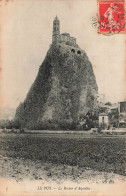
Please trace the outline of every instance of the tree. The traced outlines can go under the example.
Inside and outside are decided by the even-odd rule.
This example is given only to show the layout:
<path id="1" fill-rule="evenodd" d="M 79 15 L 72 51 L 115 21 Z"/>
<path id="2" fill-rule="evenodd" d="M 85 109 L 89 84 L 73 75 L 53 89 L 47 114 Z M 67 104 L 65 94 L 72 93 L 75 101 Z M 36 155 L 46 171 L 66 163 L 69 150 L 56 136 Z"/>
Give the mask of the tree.
<path id="1" fill-rule="evenodd" d="M 112 103 L 110 102 L 106 102 L 105 105 L 112 106 Z"/>
<path id="2" fill-rule="evenodd" d="M 110 113 L 109 114 L 109 118 L 111 125 L 115 126 L 113 127 L 118 127 L 119 121 L 119 113 L 117 109 L 116 111 L 114 111 Z"/>
<path id="3" fill-rule="evenodd" d="M 11 129 L 12 127 L 12 121 L 8 120 L 1 120 L 0 123 L 0 128 L 4 128 Z"/>

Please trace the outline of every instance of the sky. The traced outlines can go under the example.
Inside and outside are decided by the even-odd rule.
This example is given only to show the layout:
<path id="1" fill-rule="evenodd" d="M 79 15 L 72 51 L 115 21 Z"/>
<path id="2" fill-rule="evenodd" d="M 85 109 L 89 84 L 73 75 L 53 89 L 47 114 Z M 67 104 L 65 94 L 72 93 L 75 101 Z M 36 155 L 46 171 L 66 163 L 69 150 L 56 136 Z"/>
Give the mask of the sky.
<path id="1" fill-rule="evenodd" d="M 12 0 L 8 1 L 4 0 L 0 2 L 0 18 L 1 30 L 0 34 L 1 48 L 0 52 L 2 72 L 1 73 L 1 83 L 0 87 L 1 93 L 1 106 L 16 108 L 24 99 L 36 77 L 39 67 L 44 59 L 52 41 L 52 27 L 55 16 L 57 15 L 60 21 L 61 33 L 66 32 L 77 39 L 77 43 L 87 54 L 92 64 L 98 87 L 99 94 L 105 94 L 107 101 L 116 102 L 124 100 L 126 96 L 125 85 L 126 87 L 126 77 L 125 73 L 126 67 L 126 49 L 125 34 L 118 34 L 107 36 L 97 33 L 97 28 L 93 28 L 91 18 L 96 16 L 98 12 L 97 0 L 58 0 L 60 1 L 52 0 Z"/>

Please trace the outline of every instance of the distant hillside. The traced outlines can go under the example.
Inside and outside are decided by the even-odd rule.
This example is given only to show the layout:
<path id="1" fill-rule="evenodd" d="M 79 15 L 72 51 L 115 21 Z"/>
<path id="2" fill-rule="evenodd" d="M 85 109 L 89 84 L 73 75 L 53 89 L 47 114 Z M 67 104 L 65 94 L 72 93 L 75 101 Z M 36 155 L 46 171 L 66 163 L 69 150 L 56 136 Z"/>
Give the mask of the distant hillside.
<path id="1" fill-rule="evenodd" d="M 14 118 L 16 109 L 14 108 L 5 107 L 1 107 L 0 110 L 0 119 L 8 120 L 12 120 Z"/>

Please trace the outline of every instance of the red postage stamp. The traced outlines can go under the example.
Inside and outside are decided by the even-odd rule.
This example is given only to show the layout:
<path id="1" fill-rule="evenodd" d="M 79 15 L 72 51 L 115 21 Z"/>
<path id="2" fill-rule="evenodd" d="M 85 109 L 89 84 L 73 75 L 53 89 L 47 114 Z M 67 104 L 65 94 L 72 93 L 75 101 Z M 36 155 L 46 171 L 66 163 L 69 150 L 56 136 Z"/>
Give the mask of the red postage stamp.
<path id="1" fill-rule="evenodd" d="M 99 33 L 113 34 L 114 33 L 125 32 L 125 11 L 124 6 L 125 8 L 125 4 L 124 0 L 100 0 L 98 1 L 99 13 Z"/>

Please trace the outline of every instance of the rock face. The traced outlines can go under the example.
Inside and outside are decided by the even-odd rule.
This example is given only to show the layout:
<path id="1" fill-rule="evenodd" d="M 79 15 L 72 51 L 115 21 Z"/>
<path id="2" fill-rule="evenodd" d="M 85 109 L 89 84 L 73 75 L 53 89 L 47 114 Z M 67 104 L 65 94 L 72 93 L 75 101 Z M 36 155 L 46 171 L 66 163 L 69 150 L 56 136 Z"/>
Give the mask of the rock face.
<path id="1" fill-rule="evenodd" d="M 38 74 L 33 84 L 30 89 L 24 102 L 19 105 L 16 112 L 15 119 L 19 121 L 22 127 L 33 128 L 40 128 L 39 126 L 41 125 L 41 129 L 57 129 L 67 128 L 72 125 L 78 123 L 83 115 L 84 117 L 88 111 L 92 111 L 97 107 L 96 100 L 96 96 L 98 92 L 98 89 L 93 71 L 92 66 L 85 52 L 78 47 L 80 46 L 73 47 L 69 45 L 61 43 L 56 43 L 51 45 L 48 51 L 44 61 L 40 67 Z"/>

